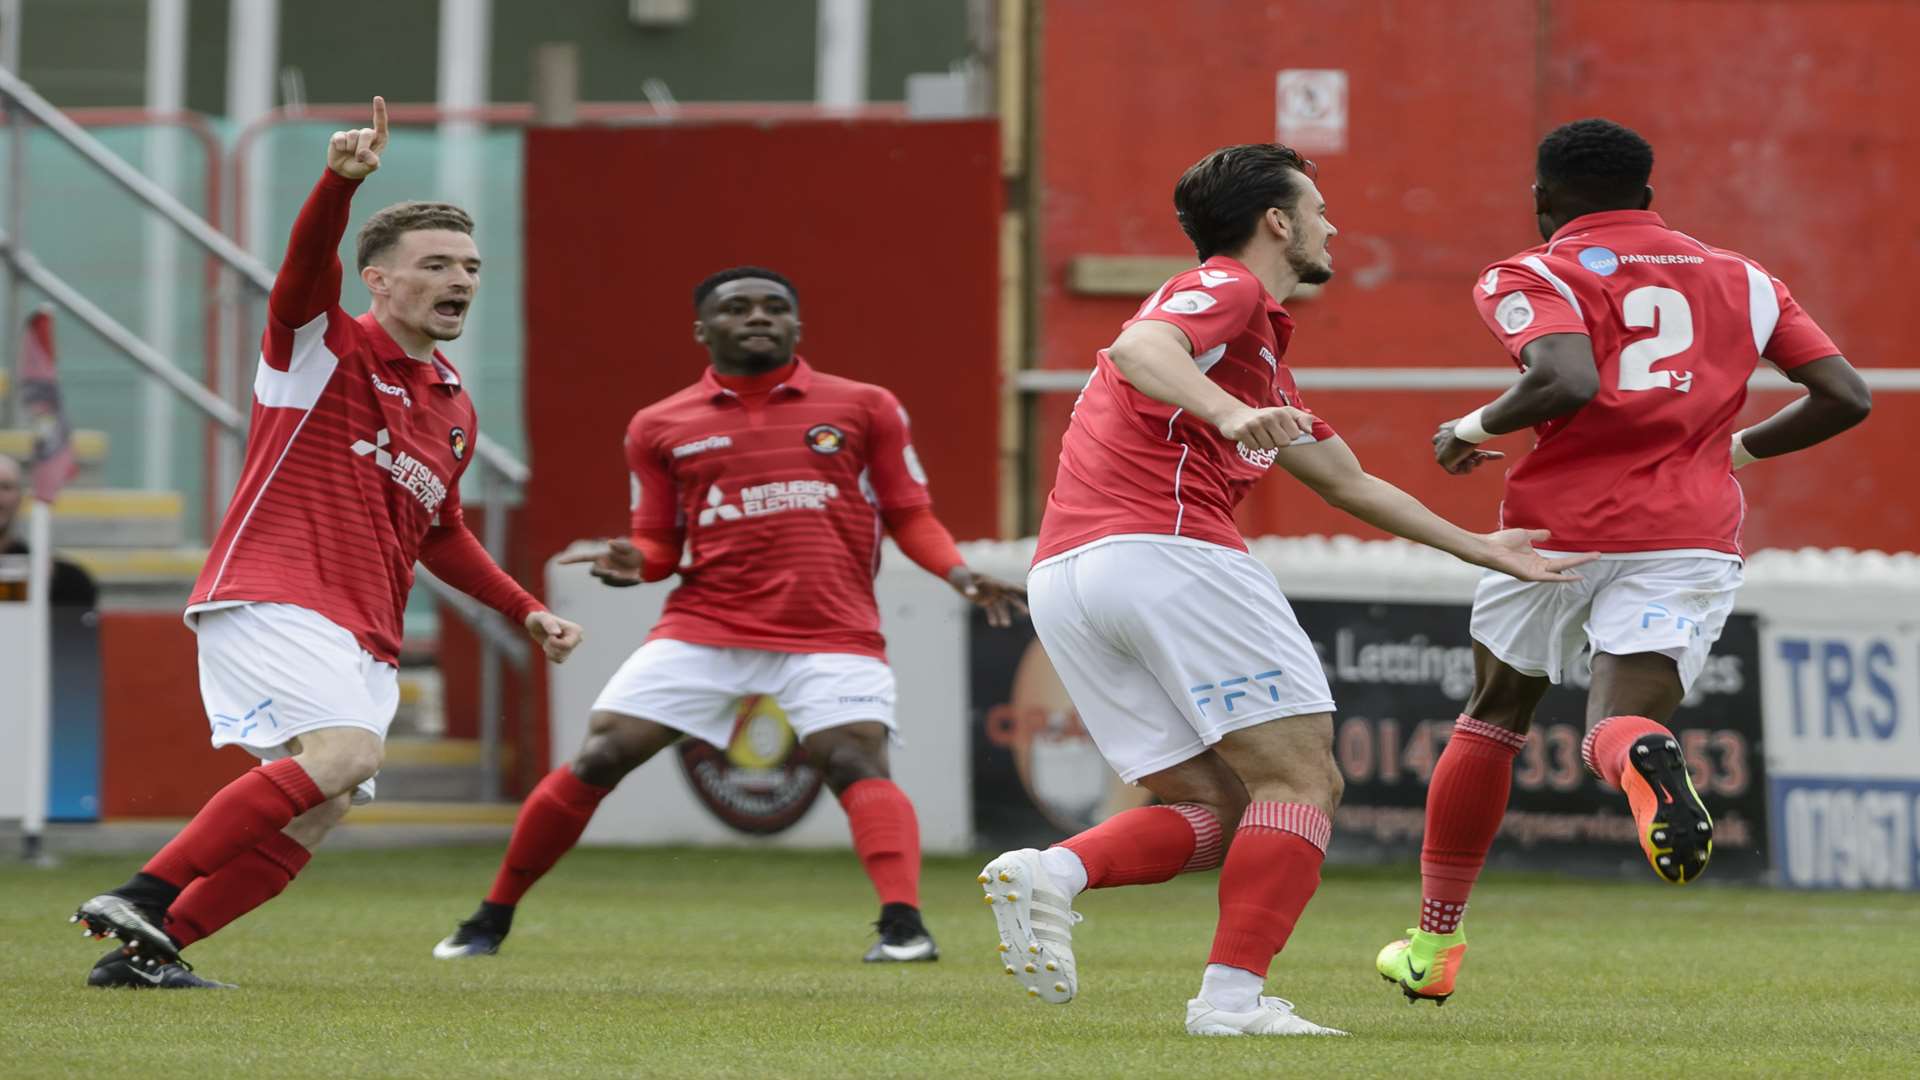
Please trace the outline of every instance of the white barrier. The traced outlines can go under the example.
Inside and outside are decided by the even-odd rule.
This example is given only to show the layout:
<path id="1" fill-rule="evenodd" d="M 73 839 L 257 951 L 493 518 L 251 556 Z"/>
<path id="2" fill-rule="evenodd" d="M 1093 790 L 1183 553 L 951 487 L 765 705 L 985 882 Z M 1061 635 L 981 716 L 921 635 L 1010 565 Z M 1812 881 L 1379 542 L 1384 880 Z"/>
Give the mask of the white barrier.
<path id="1" fill-rule="evenodd" d="M 892 748 L 892 776 L 914 801 L 920 821 L 923 849 L 932 853 L 971 851 L 973 811 L 967 764 L 968 738 L 964 660 L 967 607 L 948 586 L 913 565 L 889 543 L 876 587 L 898 689 L 897 716 L 903 743 Z M 589 707 L 608 678 L 641 642 L 658 616 L 672 582 L 617 590 L 600 584 L 583 567 L 548 564 L 546 596 L 553 610 L 583 625 L 586 640 L 566 665 L 552 671 L 549 697 L 554 765 L 571 759 L 584 738 Z M 704 844 L 768 843 L 781 846 L 846 847 L 850 844 L 843 812 L 824 789 L 797 824 L 769 837 L 755 837 L 727 825 L 696 798 L 675 749 L 662 754 L 627 778 L 603 804 L 583 838 L 588 843 L 631 844 L 683 843 Z"/>
<path id="2" fill-rule="evenodd" d="M 1782 883 L 1813 887 L 1920 886 L 1920 555 L 1810 550 L 1757 552 L 1749 560 L 1737 610 L 1758 616 L 1762 637 L 1761 679 L 1774 873 Z M 916 568 L 889 545 L 877 586 L 892 660 L 899 678 L 901 728 L 908 743 L 894 753 L 894 774 L 918 804 L 927 851 L 962 851 L 973 846 L 968 609 L 946 586 Z M 1251 547 L 1294 600 L 1467 604 L 1480 571 L 1438 552 L 1405 542 L 1310 537 L 1259 539 Z M 606 589 L 574 567 L 550 567 L 548 594 L 557 610 L 587 626 L 588 642 L 552 682 L 555 759 L 566 760 L 580 743 L 591 698 L 656 618 L 667 588 Z M 675 755 L 664 755 L 617 790 L 586 836 L 590 842 L 754 843 L 716 817 L 692 795 Z M 842 847 L 848 843 L 838 806 L 825 793 L 795 826 L 761 843 Z M 962 544 L 975 570 L 1021 580 L 1033 553 L 1032 540 Z"/>

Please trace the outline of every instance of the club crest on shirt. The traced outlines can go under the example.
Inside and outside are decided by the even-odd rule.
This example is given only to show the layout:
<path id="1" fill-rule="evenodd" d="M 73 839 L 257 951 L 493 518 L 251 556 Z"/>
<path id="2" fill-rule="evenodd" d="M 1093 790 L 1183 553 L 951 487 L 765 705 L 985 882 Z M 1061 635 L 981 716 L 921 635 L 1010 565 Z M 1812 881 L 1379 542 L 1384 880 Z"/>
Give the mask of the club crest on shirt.
<path id="1" fill-rule="evenodd" d="M 1534 321 L 1535 313 L 1525 293 L 1516 291 L 1504 297 L 1496 308 L 1495 315 L 1498 324 L 1509 334 L 1515 334 L 1526 328 Z"/>
<path id="2" fill-rule="evenodd" d="M 452 455 L 456 461 L 463 460 L 467 449 L 467 435 L 461 427 L 453 427 L 449 434 L 449 443 Z"/>
<path id="3" fill-rule="evenodd" d="M 1161 310 L 1176 314 L 1198 314 L 1218 304 L 1217 298 L 1205 292 L 1194 290 L 1175 292 L 1159 306 Z"/>
<path id="4" fill-rule="evenodd" d="M 830 424 L 818 424 L 807 430 L 804 436 L 805 443 L 814 452 L 822 454 L 834 454 L 841 450 L 845 442 L 845 435 L 840 429 Z"/>

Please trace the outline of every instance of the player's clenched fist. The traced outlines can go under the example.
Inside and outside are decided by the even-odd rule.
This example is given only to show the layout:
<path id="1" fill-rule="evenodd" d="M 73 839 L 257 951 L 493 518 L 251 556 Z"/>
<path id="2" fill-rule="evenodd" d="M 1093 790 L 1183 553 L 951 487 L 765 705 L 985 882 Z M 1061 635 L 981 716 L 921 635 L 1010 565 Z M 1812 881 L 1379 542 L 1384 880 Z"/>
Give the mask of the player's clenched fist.
<path id="1" fill-rule="evenodd" d="M 1222 436 L 1250 450 L 1272 450 L 1286 447 L 1301 435 L 1311 430 L 1313 418 L 1309 412 L 1289 406 L 1259 408 L 1244 408 L 1219 422 L 1217 426 Z"/>
<path id="2" fill-rule="evenodd" d="M 563 663 L 582 640 L 582 628 L 578 625 L 544 610 L 528 614 L 524 625 L 530 637 L 541 646 L 548 659 L 555 664 Z"/>
<path id="3" fill-rule="evenodd" d="M 388 120 L 386 106 L 383 97 L 375 96 L 373 100 L 373 127 L 333 132 L 328 145 L 328 168 L 346 179 L 362 179 L 378 169 L 381 155 L 388 144 Z"/>

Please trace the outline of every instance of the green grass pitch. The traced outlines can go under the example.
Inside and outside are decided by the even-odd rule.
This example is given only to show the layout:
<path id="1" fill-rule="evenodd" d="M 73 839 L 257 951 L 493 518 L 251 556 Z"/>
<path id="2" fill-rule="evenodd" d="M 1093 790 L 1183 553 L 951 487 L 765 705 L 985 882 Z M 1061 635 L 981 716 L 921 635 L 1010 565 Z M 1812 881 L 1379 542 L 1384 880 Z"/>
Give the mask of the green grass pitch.
<path id="1" fill-rule="evenodd" d="M 1192 1039 L 1180 1027 L 1211 937 L 1215 874 L 1086 895 L 1078 938 L 1082 996 L 1064 1008 L 1027 1001 L 999 970 L 992 923 L 972 878 L 982 859 L 930 859 L 923 884 L 927 918 L 946 955 L 937 965 L 863 966 L 875 902 L 850 853 L 582 849 L 531 894 L 502 956 L 481 961 L 436 962 L 429 948 L 470 910 L 490 879 L 498 852 L 483 847 L 322 854 L 283 898 L 188 952 L 206 975 L 242 984 L 240 993 L 100 992 L 83 987 L 86 970 L 103 950 L 64 922 L 78 900 L 124 879 L 137 859 L 77 856 L 57 870 L 1 868 L 0 1074 L 9 1077 L 813 1077 L 990 1077 L 1489 1076 L 1920 1076 L 1920 896 L 1791 894 L 1742 888 L 1488 875 L 1469 913 L 1472 946 L 1459 992 L 1446 1007 L 1410 1006 L 1372 971 L 1373 953 L 1406 925 L 1417 898 L 1413 871 L 1332 870 L 1268 983 L 1313 1020 L 1351 1030 L 1353 1039 Z"/>

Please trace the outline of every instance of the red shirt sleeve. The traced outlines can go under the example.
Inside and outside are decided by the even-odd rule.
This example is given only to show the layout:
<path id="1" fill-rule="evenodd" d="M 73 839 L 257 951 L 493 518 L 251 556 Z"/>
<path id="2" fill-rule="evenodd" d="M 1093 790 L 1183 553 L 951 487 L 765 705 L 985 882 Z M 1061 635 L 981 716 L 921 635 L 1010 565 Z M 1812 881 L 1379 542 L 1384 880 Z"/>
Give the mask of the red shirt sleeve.
<path id="1" fill-rule="evenodd" d="M 884 511 L 883 515 L 887 528 L 904 554 L 930 573 L 943 579 L 955 568 L 966 564 L 950 532 L 934 514 L 930 506 L 923 505 L 908 508 Z"/>
<path id="2" fill-rule="evenodd" d="M 930 505 L 932 500 L 927 485 L 928 478 L 912 445 L 908 416 L 892 393 L 876 387 L 876 393 L 869 406 L 869 450 L 867 459 L 868 475 L 879 506 L 883 511 Z"/>
<path id="3" fill-rule="evenodd" d="M 656 582 L 673 575 L 679 568 L 684 540 L 684 530 L 679 528 L 638 531 L 629 538 L 642 556 L 641 579 L 646 582 Z"/>
<path id="4" fill-rule="evenodd" d="M 292 228 L 288 247 L 269 296 L 269 311 L 276 322 L 289 329 L 301 327 L 339 303 L 343 271 L 337 250 L 348 224 L 351 199 L 361 181 L 345 179 L 327 168 L 303 205 Z"/>
<path id="5" fill-rule="evenodd" d="M 546 609 L 497 565 L 465 523 L 455 481 L 440 509 L 436 524 L 429 529 L 420 547 L 419 561 L 449 585 L 475 598 L 520 626 L 530 614 Z"/>
<path id="6" fill-rule="evenodd" d="M 624 450 L 630 474 L 631 509 L 631 530 L 634 534 L 677 529 L 685 525 L 678 499 L 677 487 L 665 459 L 645 428 L 641 414 L 636 414 L 627 431 Z"/>
<path id="7" fill-rule="evenodd" d="M 1526 344 L 1549 334 L 1570 333 L 1590 335 L 1589 329 L 1568 299 L 1541 273 L 1519 261 L 1504 261 L 1487 268 L 1471 290 L 1475 306 L 1490 331 L 1517 362 Z"/>
<path id="8" fill-rule="evenodd" d="M 1784 283 L 1777 279 L 1771 279 L 1779 306 L 1779 316 L 1770 339 L 1762 352 L 1764 357 L 1784 371 L 1820 359 L 1841 354 L 1841 350 L 1793 298 Z"/>
<path id="9" fill-rule="evenodd" d="M 1255 278 L 1239 273 L 1226 274 L 1218 271 L 1192 271 L 1171 279 L 1129 323 L 1147 320 L 1166 322 L 1182 330 L 1196 356 L 1226 344 L 1245 331 L 1250 320 L 1257 311 L 1264 311 L 1264 288 Z"/>

